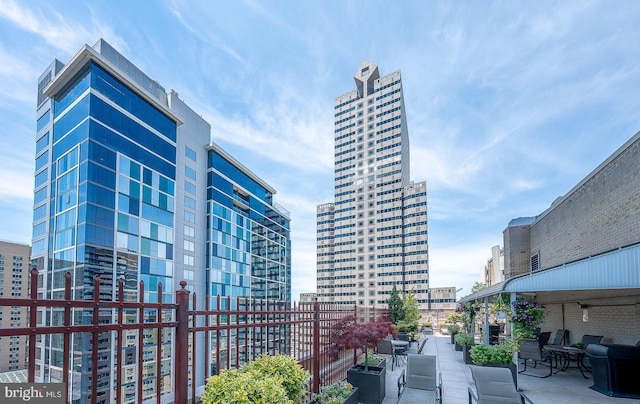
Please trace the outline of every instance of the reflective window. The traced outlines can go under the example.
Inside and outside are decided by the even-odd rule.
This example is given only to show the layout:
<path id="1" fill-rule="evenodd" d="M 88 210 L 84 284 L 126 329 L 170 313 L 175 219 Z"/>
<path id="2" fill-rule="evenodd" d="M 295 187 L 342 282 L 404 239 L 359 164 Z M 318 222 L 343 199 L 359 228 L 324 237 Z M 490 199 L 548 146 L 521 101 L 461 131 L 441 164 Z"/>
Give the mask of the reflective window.
<path id="1" fill-rule="evenodd" d="M 49 142 L 49 132 L 46 132 L 45 135 L 40 138 L 36 143 L 36 155 L 39 153 L 48 146 Z"/>
<path id="2" fill-rule="evenodd" d="M 185 181 L 185 191 L 193 195 L 197 194 L 196 193 L 196 188 L 195 184 L 193 184 L 187 181 Z"/>
<path id="3" fill-rule="evenodd" d="M 37 131 L 39 131 L 43 128 L 51 121 L 51 117 L 50 110 L 47 110 L 37 121 Z"/>
<path id="4" fill-rule="evenodd" d="M 196 161 L 196 152 L 188 147 L 185 146 L 185 156 L 194 161 Z"/>
<path id="5" fill-rule="evenodd" d="M 195 237 L 195 228 L 187 225 L 184 225 L 184 235 L 192 237 Z"/>
<path id="6" fill-rule="evenodd" d="M 38 188 L 47 182 L 48 178 L 48 169 L 45 169 L 40 173 L 35 176 L 35 183 L 34 188 L 36 189 Z"/>
<path id="7" fill-rule="evenodd" d="M 35 160 L 35 170 L 36 172 L 40 170 L 42 168 L 48 163 L 49 157 L 48 150 Z"/>
<path id="8" fill-rule="evenodd" d="M 184 199 L 185 205 L 186 207 L 195 210 L 196 208 L 196 202 L 194 199 L 187 196 L 186 195 Z"/>
<path id="9" fill-rule="evenodd" d="M 185 173 L 186 177 L 191 179 L 195 181 L 196 179 L 196 171 L 187 166 L 185 166 Z"/>

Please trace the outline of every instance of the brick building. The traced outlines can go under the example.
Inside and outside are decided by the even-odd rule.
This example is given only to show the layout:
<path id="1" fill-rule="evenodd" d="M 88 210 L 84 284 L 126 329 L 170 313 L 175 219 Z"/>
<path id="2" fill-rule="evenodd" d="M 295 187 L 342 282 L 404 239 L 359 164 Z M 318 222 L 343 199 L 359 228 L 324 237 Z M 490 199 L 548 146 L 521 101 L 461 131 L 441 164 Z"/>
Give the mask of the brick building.
<path id="1" fill-rule="evenodd" d="M 504 231 L 505 281 L 466 297 L 461 301 L 482 300 L 502 291 L 547 304 L 547 315 L 542 331 L 554 331 L 560 328 L 569 330 L 569 343 L 579 342 L 583 334 L 604 335 L 603 343 L 634 344 L 640 339 L 640 131 L 568 192 L 554 201 L 548 209 L 534 217 L 519 218 L 512 220 Z"/>

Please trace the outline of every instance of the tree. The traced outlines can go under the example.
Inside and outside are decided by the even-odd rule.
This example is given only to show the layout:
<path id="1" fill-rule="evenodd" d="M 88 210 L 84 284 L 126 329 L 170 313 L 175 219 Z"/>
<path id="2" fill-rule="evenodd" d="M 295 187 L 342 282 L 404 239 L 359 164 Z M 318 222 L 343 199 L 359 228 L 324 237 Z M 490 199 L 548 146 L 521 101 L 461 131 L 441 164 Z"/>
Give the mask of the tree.
<path id="1" fill-rule="evenodd" d="M 349 315 L 342 318 L 331 328 L 329 341 L 330 345 L 328 350 L 330 354 L 337 355 L 341 350 L 349 348 L 352 349 L 361 349 L 365 354 L 365 368 L 368 372 L 368 354 L 369 348 L 373 349 L 377 344 L 388 335 L 395 333 L 392 324 L 387 319 L 380 318 L 373 322 L 365 323 L 357 323 L 357 318 L 353 315 Z"/>
<path id="2" fill-rule="evenodd" d="M 478 291 L 487 287 L 488 285 L 484 283 L 479 283 L 481 282 L 475 281 L 471 289 L 471 293 L 474 293 Z"/>
<path id="3" fill-rule="evenodd" d="M 389 297 L 387 301 L 389 307 L 390 315 L 390 319 L 392 324 L 396 324 L 401 321 L 405 319 L 405 311 L 403 302 L 400 296 L 400 294 L 395 285 L 394 285 Z"/>
<path id="4" fill-rule="evenodd" d="M 403 301 L 403 307 L 405 315 L 404 319 L 407 323 L 414 324 L 416 329 L 411 331 L 417 331 L 419 320 L 421 316 L 419 310 L 417 299 L 412 290 L 409 293 L 405 294 Z"/>

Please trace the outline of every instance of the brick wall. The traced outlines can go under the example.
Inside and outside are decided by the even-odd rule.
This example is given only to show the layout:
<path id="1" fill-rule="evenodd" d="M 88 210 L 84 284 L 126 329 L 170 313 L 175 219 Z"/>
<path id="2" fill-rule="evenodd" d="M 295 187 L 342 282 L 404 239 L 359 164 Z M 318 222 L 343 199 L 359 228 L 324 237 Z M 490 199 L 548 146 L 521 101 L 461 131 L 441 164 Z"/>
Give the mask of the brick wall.
<path id="1" fill-rule="evenodd" d="M 551 293 L 538 293 L 538 301 L 547 305 L 545 323 L 541 326 L 542 331 L 551 331 L 553 340 L 557 329 L 563 328 L 569 331 L 569 344 L 573 344 L 581 341 L 583 334 L 604 336 L 602 342 L 608 344 L 620 344 L 633 345 L 640 340 L 640 324 L 637 320 L 640 316 L 640 297 L 636 295 L 596 298 L 587 298 L 579 291 L 573 292 Z M 589 321 L 583 323 L 583 314 L 578 302 L 588 305 Z M 566 303 L 557 303 L 561 299 Z"/>
<path id="2" fill-rule="evenodd" d="M 530 226 L 530 245 L 533 252 L 540 250 L 540 268 L 546 268 L 586 257 L 640 241 L 640 137 L 622 152 L 606 163 L 590 177 L 586 178 L 554 206 Z"/>

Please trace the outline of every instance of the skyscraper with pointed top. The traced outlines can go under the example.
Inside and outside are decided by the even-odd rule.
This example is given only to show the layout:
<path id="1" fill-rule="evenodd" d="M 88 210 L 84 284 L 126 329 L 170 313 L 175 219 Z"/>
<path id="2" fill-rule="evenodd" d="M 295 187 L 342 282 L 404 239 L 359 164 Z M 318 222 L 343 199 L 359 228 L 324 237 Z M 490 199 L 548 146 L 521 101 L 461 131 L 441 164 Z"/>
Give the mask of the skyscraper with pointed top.
<path id="1" fill-rule="evenodd" d="M 364 61 L 354 76 L 356 88 L 335 98 L 334 111 L 335 161 L 334 180 L 334 201 L 317 206 L 317 273 L 318 297 L 320 301 L 371 306 L 384 306 L 394 285 L 401 291 L 414 291 L 422 312 L 430 310 L 427 209 L 427 192 L 426 181 L 414 182 L 410 180 L 410 146 L 400 70 L 381 77 L 378 66 Z"/>

